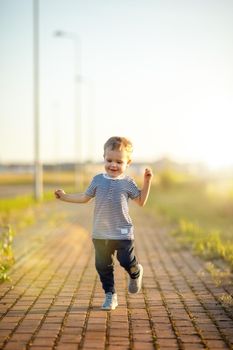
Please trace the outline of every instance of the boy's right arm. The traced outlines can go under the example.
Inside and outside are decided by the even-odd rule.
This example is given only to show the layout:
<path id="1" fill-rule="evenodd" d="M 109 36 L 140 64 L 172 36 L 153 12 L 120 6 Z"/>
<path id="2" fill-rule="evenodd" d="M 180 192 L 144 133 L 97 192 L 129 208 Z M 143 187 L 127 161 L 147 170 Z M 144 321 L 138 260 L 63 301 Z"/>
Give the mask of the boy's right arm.
<path id="1" fill-rule="evenodd" d="M 56 198 L 66 202 L 77 203 L 86 203 L 90 201 L 93 198 L 88 196 L 84 193 L 70 194 L 65 193 L 64 190 L 60 189 L 59 189 L 55 191 L 55 196 Z"/>

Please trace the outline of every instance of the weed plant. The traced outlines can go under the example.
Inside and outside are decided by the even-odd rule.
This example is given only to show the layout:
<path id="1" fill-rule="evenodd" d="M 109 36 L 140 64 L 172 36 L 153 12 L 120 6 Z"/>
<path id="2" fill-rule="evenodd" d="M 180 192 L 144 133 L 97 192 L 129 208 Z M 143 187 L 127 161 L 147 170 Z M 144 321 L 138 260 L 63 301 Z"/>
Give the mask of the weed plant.
<path id="1" fill-rule="evenodd" d="M 13 236 L 13 232 L 10 226 L 2 226 L 4 227 L 0 227 L 0 282 L 2 282 L 8 279 L 9 279 L 8 271 L 11 266 L 13 265 L 14 261 L 14 257 L 12 248 Z"/>
<path id="2" fill-rule="evenodd" d="M 18 234 L 19 231 L 28 226 L 33 224 L 38 218 L 38 214 L 36 210 L 40 204 L 36 203 L 32 196 L 21 196 L 21 197 L 1 199 L 0 202 L 0 283 L 8 279 L 9 279 L 9 268 L 13 265 L 14 261 L 14 256 L 12 248 L 13 239 L 14 235 L 13 232 Z M 51 194 L 45 194 L 45 201 L 53 198 Z"/>
<path id="3" fill-rule="evenodd" d="M 178 240 L 181 244 L 186 247 L 191 246 L 196 254 L 208 260 L 219 259 L 223 259 L 230 267 L 233 271 L 233 243 L 225 242 L 221 239 L 220 232 L 216 230 L 207 231 L 194 223 L 183 219 L 179 223 L 177 227 L 171 232 Z"/>
<path id="4" fill-rule="evenodd" d="M 192 247 L 193 251 L 206 259 L 222 258 L 230 267 L 233 271 L 233 202 L 232 189 L 223 194 L 216 191 L 215 195 L 209 193 L 209 182 L 198 179 L 187 177 L 167 175 L 162 173 L 157 175 L 157 179 L 152 187 L 150 196 L 148 201 L 147 210 L 152 213 L 156 211 L 162 215 L 174 228 L 172 233 L 184 247 Z"/>

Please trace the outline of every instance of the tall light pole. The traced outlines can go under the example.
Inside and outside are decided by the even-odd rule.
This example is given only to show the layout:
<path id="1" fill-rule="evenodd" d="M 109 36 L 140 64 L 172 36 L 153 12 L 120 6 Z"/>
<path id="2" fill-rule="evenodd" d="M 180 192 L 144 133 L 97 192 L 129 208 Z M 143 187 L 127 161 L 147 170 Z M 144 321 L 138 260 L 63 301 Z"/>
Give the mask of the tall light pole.
<path id="1" fill-rule="evenodd" d="M 39 87 L 39 0 L 33 0 L 33 56 L 34 94 L 34 196 L 37 201 L 41 200 L 43 196 L 43 174 L 42 165 L 40 159 L 40 123 L 39 119 L 40 115 L 40 110 Z"/>
<path id="2" fill-rule="evenodd" d="M 81 176 L 79 163 L 82 163 L 82 134 L 81 111 L 81 103 L 80 88 L 80 84 L 82 80 L 80 72 L 81 72 L 81 43 L 80 39 L 76 33 L 58 30 L 54 32 L 54 36 L 58 38 L 64 38 L 72 41 L 74 48 L 74 87 L 75 109 L 75 136 L 74 134 L 75 140 L 75 155 L 78 159 L 75 159 L 75 188 L 78 189 L 81 182 L 80 178 Z"/>

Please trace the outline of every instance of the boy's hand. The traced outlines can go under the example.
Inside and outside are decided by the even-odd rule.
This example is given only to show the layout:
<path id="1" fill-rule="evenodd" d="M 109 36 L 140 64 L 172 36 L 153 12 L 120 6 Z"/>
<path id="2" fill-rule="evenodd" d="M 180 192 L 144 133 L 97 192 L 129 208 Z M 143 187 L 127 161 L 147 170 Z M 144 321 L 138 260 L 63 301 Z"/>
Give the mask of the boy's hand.
<path id="1" fill-rule="evenodd" d="M 144 174 L 144 180 L 149 182 L 152 178 L 153 177 L 153 173 L 151 169 L 150 168 L 146 168 Z"/>
<path id="2" fill-rule="evenodd" d="M 60 189 L 59 189 L 54 192 L 56 198 L 59 199 L 61 198 L 63 194 L 65 194 L 64 190 Z"/>

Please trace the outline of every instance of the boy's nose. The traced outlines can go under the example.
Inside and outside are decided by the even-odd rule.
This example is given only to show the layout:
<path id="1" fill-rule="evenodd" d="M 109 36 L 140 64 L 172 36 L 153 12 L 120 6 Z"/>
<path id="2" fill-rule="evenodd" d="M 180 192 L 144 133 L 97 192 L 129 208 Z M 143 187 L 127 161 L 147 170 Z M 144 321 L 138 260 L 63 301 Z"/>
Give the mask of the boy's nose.
<path id="1" fill-rule="evenodd" d="M 116 162 L 112 161 L 111 164 L 111 166 L 116 166 L 118 164 Z"/>

